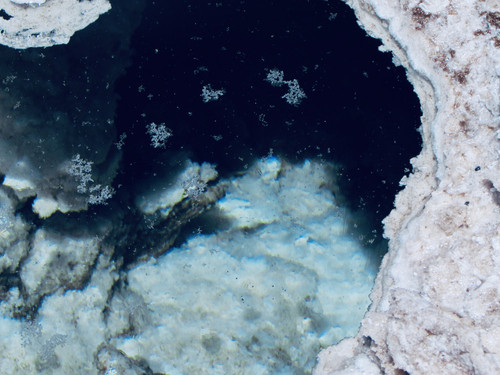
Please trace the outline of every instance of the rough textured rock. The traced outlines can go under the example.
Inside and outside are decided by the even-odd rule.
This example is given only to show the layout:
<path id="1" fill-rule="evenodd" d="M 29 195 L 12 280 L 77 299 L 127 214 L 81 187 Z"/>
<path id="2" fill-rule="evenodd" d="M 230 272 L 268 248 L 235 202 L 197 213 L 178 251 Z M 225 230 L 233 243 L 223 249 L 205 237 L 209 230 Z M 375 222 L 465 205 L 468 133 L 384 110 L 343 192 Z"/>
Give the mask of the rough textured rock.
<path id="1" fill-rule="evenodd" d="M 100 15 L 108 11 L 112 7 L 107 0 L 92 0 L 88 1 L 68 0 L 0 0 L 0 8 L 3 12 L 0 16 L 0 43 L 14 48 L 23 49 L 33 47 L 46 47 L 54 45 L 68 43 L 72 35 L 97 20 Z"/>
<path id="2" fill-rule="evenodd" d="M 395 62 L 403 65 L 420 99 L 423 113 L 421 130 L 424 143 L 421 154 L 412 160 L 413 173 L 401 181 L 406 187 L 396 198 L 394 211 L 385 219 L 385 234 L 390 240 L 390 250 L 384 259 L 371 296 L 373 302 L 363 321 L 358 335 L 320 353 L 314 374 L 432 374 L 500 374 L 500 234 L 500 187 L 499 142 L 500 4 L 494 1 L 416 1 L 354 0 L 347 2 L 355 11 L 361 25 L 370 35 L 382 39 L 385 49 L 393 52 Z"/>

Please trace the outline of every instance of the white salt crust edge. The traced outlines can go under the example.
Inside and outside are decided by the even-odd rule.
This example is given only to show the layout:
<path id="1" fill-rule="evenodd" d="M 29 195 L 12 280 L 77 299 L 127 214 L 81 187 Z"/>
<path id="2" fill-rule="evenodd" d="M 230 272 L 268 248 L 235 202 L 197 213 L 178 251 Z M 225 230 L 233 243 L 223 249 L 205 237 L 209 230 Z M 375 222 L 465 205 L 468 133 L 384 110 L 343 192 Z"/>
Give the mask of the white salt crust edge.
<path id="1" fill-rule="evenodd" d="M 395 208 L 385 220 L 385 235 L 390 239 L 388 252 L 383 261 L 371 295 L 372 304 L 362 322 L 358 335 L 326 349 L 319 354 L 314 374 L 427 374 L 431 373 L 460 374 L 500 374 L 500 338 L 498 326 L 500 322 L 500 223 L 499 107 L 500 39 L 498 29 L 500 3 L 493 1 L 350 0 L 347 4 L 354 9 L 360 24 L 370 35 L 382 40 L 384 49 L 393 52 L 395 62 L 404 66 L 420 100 L 423 114 L 421 130 L 423 145 L 421 154 L 412 160 L 413 173 L 401 181 L 406 187 L 395 199 Z"/>
<path id="2" fill-rule="evenodd" d="M 110 10 L 111 6 L 108 0 L 90 0 L 86 1 L 64 0 L 13 0 L 0 0 L 0 7 L 8 16 L 0 17 L 0 43 L 7 46 L 18 49 L 23 49 L 35 47 L 47 47 L 59 44 L 67 44 L 74 33 L 86 27 L 97 20 L 100 15 Z"/>

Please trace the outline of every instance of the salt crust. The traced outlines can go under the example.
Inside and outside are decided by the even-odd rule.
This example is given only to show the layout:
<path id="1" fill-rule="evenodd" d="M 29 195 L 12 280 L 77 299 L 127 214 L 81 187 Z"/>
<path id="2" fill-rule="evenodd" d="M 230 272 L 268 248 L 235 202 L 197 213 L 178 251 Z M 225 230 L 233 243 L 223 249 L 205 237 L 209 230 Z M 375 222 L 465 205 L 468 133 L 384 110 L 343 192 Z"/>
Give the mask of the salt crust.
<path id="1" fill-rule="evenodd" d="M 39 332 L 23 334 L 23 329 L 30 322 L 9 318 L 12 310 L 22 305 L 17 288 L 10 289 L 7 297 L 0 305 L 0 336 L 5 339 L 0 341 L 0 349 L 2 353 L 2 361 L 0 361 L 0 374 L 97 374 L 95 356 L 99 347 L 106 339 L 106 327 L 103 313 L 113 285 L 116 281 L 118 276 L 113 264 L 106 255 L 101 254 L 96 264 L 86 288 L 82 290 L 70 290 L 53 294 L 45 300 L 39 310 L 38 317 L 33 324 L 39 327 Z M 64 337 L 63 343 L 50 347 L 50 339 L 57 335 Z"/>
<path id="2" fill-rule="evenodd" d="M 372 302 L 357 336 L 321 352 L 314 374 L 441 374 L 500 374 L 500 336 L 497 328 L 500 324 L 500 190 L 499 137 L 500 4 L 495 1 L 352 0 L 347 2 L 355 11 L 360 24 L 369 34 L 384 41 L 381 49 L 391 51 L 395 61 L 406 68 L 408 77 L 421 101 L 423 149 L 420 155 L 412 160 L 414 172 L 401 182 L 407 187 L 395 198 L 395 210 L 384 220 L 385 234 L 390 240 L 390 250 L 384 259 L 371 295 Z"/>
<path id="3" fill-rule="evenodd" d="M 161 178 L 156 178 L 154 182 L 150 182 L 146 183 L 146 191 L 138 196 L 135 203 L 138 209 L 145 214 L 150 215 L 158 211 L 163 216 L 168 216 L 174 205 L 180 202 L 185 196 L 185 190 L 182 182 L 187 180 L 192 176 L 196 176 L 204 183 L 214 180 L 217 176 L 217 172 L 214 166 L 208 163 L 197 164 L 187 159 L 182 166 L 182 171 L 174 171 L 166 176 Z M 151 190 L 151 183 L 155 186 Z"/>
<path id="4" fill-rule="evenodd" d="M 0 0 L 0 7 L 7 15 L 0 18 L 0 43 L 15 48 L 22 49 L 34 47 L 47 47 L 55 45 L 68 43 L 72 35 L 97 20 L 100 15 L 112 8 L 108 0 L 92 0 L 88 1 L 68 0 Z"/>
<path id="5" fill-rule="evenodd" d="M 0 273 L 5 272 L 13 272 L 17 269 L 22 258 L 25 257 L 29 250 L 29 246 L 28 233 L 29 225 L 22 220 L 19 215 L 15 215 L 15 202 L 8 196 L 3 187 L 0 187 Z"/>
<path id="6" fill-rule="evenodd" d="M 375 271 L 359 243 L 345 232 L 344 212 L 339 210 L 330 191 L 323 186 L 328 186 L 330 178 L 321 164 L 306 161 L 303 165 L 292 166 L 273 157 L 261 161 L 241 177 L 230 180 L 225 197 L 215 207 L 231 224 L 226 230 L 213 234 L 195 236 L 180 248 L 135 267 L 128 272 L 126 286 L 116 292 L 110 304 L 107 323 L 112 337 L 110 343 L 131 358 L 143 358 L 154 372 L 172 374 L 269 374 L 299 373 L 313 366 L 316 348 L 355 333 L 368 301 L 367 297 Z M 177 186 L 173 182 L 170 187 L 175 191 Z"/>
<path id="7" fill-rule="evenodd" d="M 97 239 L 91 236 L 76 238 L 66 237 L 57 233 L 53 233 L 43 228 L 39 228 L 33 236 L 31 247 L 28 258 L 24 262 L 20 270 L 20 274 L 24 287 L 29 295 L 42 295 L 53 292 L 56 288 L 62 285 L 69 287 L 88 274 L 90 267 L 97 257 L 99 250 Z"/>
<path id="8" fill-rule="evenodd" d="M 229 222 L 228 227 L 214 234 L 200 234 L 191 238 L 180 248 L 118 272 L 112 257 L 113 249 L 84 225 L 78 230 L 63 234 L 56 222 L 52 230 L 48 222 L 34 232 L 29 250 L 26 244 L 13 268 L 20 268 L 21 283 L 5 292 L 0 305 L 0 350 L 5 354 L 0 366 L 1 374 L 138 374 L 142 373 L 197 374 L 287 374 L 312 367 L 317 349 L 355 333 L 368 303 L 368 294 L 376 272 L 361 245 L 346 230 L 346 213 L 337 206 L 331 191 L 335 184 L 332 166 L 307 161 L 297 167 L 273 158 L 266 158 L 249 170 L 246 175 L 227 181 L 227 195 L 217 204 L 216 211 Z M 16 202 L 0 189 L 0 207 L 8 220 L 4 225 L 16 225 L 13 206 Z M 212 166 L 187 162 L 185 168 L 199 170 L 201 179 L 208 180 L 215 173 Z M 31 310 L 32 306 L 38 306 L 38 313 L 25 319 L 17 319 L 19 311 Z M 104 238 L 112 226 L 101 224 L 98 230 Z M 167 206 L 157 198 L 157 210 L 162 211 Z M 174 191 L 178 190 L 178 183 L 172 181 L 167 185 Z M 358 358 L 359 367 L 367 362 L 368 358 Z M 169 204 L 172 194 L 162 194 Z M 249 220 L 257 214 L 262 220 Z M 28 229 L 21 226 L 19 233 Z"/>

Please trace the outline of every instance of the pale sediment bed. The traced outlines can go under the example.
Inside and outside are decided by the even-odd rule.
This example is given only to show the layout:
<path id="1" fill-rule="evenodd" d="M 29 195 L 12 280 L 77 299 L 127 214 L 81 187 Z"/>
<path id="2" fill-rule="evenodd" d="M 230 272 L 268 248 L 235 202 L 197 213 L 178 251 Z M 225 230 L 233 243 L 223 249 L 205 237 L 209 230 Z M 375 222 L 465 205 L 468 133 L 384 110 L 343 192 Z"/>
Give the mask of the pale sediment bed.
<path id="1" fill-rule="evenodd" d="M 427 1 L 411 0 L 395 1 L 377 0 L 361 1 L 347 1 L 355 11 L 360 24 L 372 36 L 382 39 L 384 48 L 393 53 L 395 62 L 403 64 L 421 102 L 423 148 L 421 154 L 412 160 L 413 173 L 401 182 L 407 187 L 395 198 L 395 208 L 385 220 L 385 234 L 390 240 L 389 251 L 384 259 L 371 295 L 372 303 L 362 322 L 358 335 L 321 352 L 314 374 L 499 374 L 500 370 L 500 190 L 499 141 L 500 3 L 493 1 Z"/>

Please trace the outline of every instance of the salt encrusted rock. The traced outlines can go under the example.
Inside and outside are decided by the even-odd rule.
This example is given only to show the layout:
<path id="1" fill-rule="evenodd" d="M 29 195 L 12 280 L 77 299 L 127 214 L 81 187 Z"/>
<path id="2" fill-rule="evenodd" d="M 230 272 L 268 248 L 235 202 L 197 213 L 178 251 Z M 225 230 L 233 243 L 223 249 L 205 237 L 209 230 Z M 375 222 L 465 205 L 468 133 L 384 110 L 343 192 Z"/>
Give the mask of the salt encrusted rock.
<path id="1" fill-rule="evenodd" d="M 223 224 L 212 233 L 199 234 L 186 241 L 181 247 L 130 268 L 116 288 L 107 311 L 107 326 L 112 337 L 109 343 L 124 353 L 128 358 L 143 359 L 155 373 L 234 374 L 302 373 L 304 369 L 312 367 L 315 354 L 319 347 L 354 333 L 367 306 L 371 278 L 375 272 L 358 241 L 348 233 L 345 213 L 335 203 L 331 190 L 336 185 L 332 177 L 333 166 L 305 160 L 302 165 L 292 165 L 269 156 L 253 165 L 245 175 L 228 180 L 226 195 L 215 204 L 210 221 Z M 175 182 L 171 186 L 174 192 L 177 188 Z M 157 196 L 171 197 L 169 193 Z"/>
<path id="2" fill-rule="evenodd" d="M 183 164 L 184 171 L 174 171 L 163 178 L 159 177 L 156 182 L 156 188 L 147 191 L 137 197 L 136 204 L 139 210 L 146 215 L 151 215 L 159 211 L 161 216 L 166 217 L 169 215 L 173 207 L 189 195 L 188 193 L 189 187 L 196 183 L 200 184 L 199 189 L 204 190 L 208 182 L 216 179 L 218 174 L 214 165 L 207 163 L 198 164 L 187 159 Z"/>
<path id="3" fill-rule="evenodd" d="M 122 352 L 109 345 L 102 345 L 96 355 L 96 360 L 97 366 L 101 373 L 106 374 L 140 375 L 148 375 L 153 374 L 150 368 L 145 364 L 129 358 Z"/>
<path id="4" fill-rule="evenodd" d="M 68 0 L 0 0 L 0 8 L 3 12 L 0 19 L 0 43 L 14 48 L 21 49 L 33 47 L 46 47 L 54 45 L 68 43 L 72 35 L 97 20 L 100 15 L 112 8 L 108 0 L 92 0 L 88 1 Z"/>
<path id="5" fill-rule="evenodd" d="M 359 374 L 500 374 L 500 336 L 497 328 L 500 322 L 500 204 L 499 122 L 500 8 L 496 1 L 423 1 L 351 0 L 348 4 L 354 8 L 361 24 L 372 36 L 382 39 L 386 49 L 394 53 L 396 62 L 404 66 L 421 102 L 423 147 L 421 154 L 412 160 L 414 172 L 402 181 L 407 186 L 396 198 L 396 208 L 385 220 L 385 233 L 390 239 L 390 250 L 384 259 L 371 296 L 373 302 L 363 321 L 358 336 L 321 352 L 315 375 L 352 373 Z"/>
<path id="6" fill-rule="evenodd" d="M 33 5 L 31 4 L 40 5 L 46 2 L 46 0 L 9 0 L 12 2 L 16 4 L 25 4 Z"/>
<path id="7" fill-rule="evenodd" d="M 22 283 L 28 297 L 26 303 L 30 305 L 36 304 L 40 298 L 59 289 L 80 288 L 88 281 L 92 266 L 97 258 L 102 245 L 95 235 L 81 234 L 73 237 L 62 235 L 54 231 L 42 228 L 37 230 L 32 239 L 32 245 L 29 255 L 22 265 L 20 271 Z"/>
<path id="8" fill-rule="evenodd" d="M 106 305 L 113 286 L 118 277 L 115 265 L 107 255 L 100 254 L 95 264 L 86 289 L 80 290 L 71 290 L 46 296 L 42 302 L 37 315 L 25 320 L 13 319 L 12 315 L 22 304 L 18 288 L 10 289 L 7 298 L 0 300 L 0 332 L 4 339 L 0 341 L 0 350 L 2 354 L 0 374 L 51 374 L 57 375 L 74 374 L 82 374 L 97 375 L 105 372 L 98 372 L 94 365 L 98 351 L 107 340 L 104 318 Z"/>
<path id="9" fill-rule="evenodd" d="M 15 200 L 8 196 L 3 187 L 0 187 L 0 273 L 5 272 L 13 272 L 17 269 L 22 258 L 25 257 L 29 250 L 29 242 L 28 235 L 30 227 L 20 216 L 15 214 Z M 0 289 L 1 294 L 2 288 Z"/>

